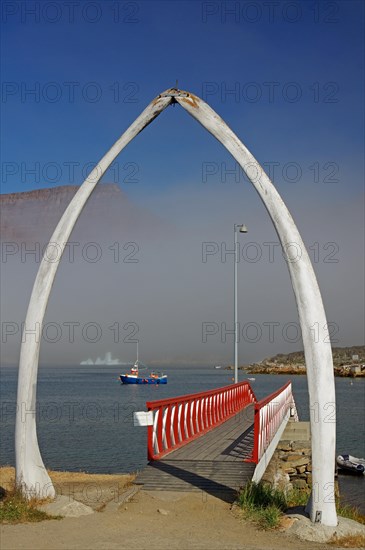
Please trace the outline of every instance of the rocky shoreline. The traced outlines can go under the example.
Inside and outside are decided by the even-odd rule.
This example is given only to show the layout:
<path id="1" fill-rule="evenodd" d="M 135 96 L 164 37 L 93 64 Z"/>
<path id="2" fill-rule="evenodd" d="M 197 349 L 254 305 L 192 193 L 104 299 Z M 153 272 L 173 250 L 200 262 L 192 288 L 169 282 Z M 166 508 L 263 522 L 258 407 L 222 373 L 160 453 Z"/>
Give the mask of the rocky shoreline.
<path id="1" fill-rule="evenodd" d="M 249 374 L 278 374 L 301 375 L 306 375 L 306 367 L 303 365 L 294 365 L 288 366 L 280 364 L 279 365 L 265 364 L 254 364 L 247 367 L 241 368 Z M 334 367 L 334 375 L 338 377 L 365 378 L 365 367 L 362 367 L 358 372 L 345 367 Z"/>
<path id="2" fill-rule="evenodd" d="M 248 366 L 241 366 L 239 370 L 243 370 L 248 374 L 277 374 L 300 375 L 306 375 L 305 359 L 303 350 L 284 355 L 280 354 L 257 363 L 253 363 Z M 338 377 L 365 377 L 365 346 L 354 346 L 345 348 L 332 348 L 334 368 L 334 374 Z"/>

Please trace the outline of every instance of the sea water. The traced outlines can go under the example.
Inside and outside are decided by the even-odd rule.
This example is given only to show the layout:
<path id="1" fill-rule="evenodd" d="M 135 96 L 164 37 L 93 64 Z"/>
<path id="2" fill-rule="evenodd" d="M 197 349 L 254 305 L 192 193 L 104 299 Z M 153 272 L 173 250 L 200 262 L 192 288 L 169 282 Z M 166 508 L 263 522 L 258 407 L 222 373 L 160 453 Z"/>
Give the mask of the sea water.
<path id="1" fill-rule="evenodd" d="M 172 367 L 164 369 L 168 379 L 168 385 L 121 385 L 118 378 L 123 366 L 83 366 L 40 367 L 38 376 L 37 415 L 38 437 L 42 456 L 47 468 L 56 470 L 85 471 L 92 473 L 127 473 L 142 469 L 147 464 L 147 428 L 133 426 L 133 411 L 146 410 L 146 402 L 192 393 L 201 392 L 231 384 L 233 371 L 208 367 Z M 360 457 L 365 457 L 365 379 L 336 378 L 337 420 L 337 454 L 345 453 Z M 0 368 L 1 428 L 0 465 L 14 465 L 14 434 L 17 378 L 17 368 L 4 366 Z M 348 476 L 339 476 L 341 492 L 348 502 L 358 505 L 365 514 L 365 477 Z M 283 375 L 254 375 L 256 380 L 250 382 L 258 400 L 283 386 L 290 377 Z M 309 420 L 307 376 L 292 376 L 293 392 L 300 420 Z M 23 418 L 29 413 L 23 403 L 21 411 Z M 332 408 L 329 403 L 328 422 L 332 419 Z M 240 379 L 245 379 L 244 372 L 239 372 Z"/>

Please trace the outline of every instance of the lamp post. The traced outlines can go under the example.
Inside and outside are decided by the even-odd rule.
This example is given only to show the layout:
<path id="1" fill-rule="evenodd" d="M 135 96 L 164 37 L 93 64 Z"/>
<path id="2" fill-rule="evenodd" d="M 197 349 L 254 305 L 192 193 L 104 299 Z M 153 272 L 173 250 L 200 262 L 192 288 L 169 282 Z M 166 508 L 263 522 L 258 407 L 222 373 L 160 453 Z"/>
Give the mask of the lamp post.
<path id="1" fill-rule="evenodd" d="M 237 302 L 238 294 L 237 275 L 238 257 L 237 259 L 238 237 L 238 232 L 243 233 L 247 233 L 247 227 L 243 224 L 236 224 L 235 222 L 234 227 L 234 383 L 238 383 L 238 340 L 237 336 L 238 320 L 238 311 Z"/>

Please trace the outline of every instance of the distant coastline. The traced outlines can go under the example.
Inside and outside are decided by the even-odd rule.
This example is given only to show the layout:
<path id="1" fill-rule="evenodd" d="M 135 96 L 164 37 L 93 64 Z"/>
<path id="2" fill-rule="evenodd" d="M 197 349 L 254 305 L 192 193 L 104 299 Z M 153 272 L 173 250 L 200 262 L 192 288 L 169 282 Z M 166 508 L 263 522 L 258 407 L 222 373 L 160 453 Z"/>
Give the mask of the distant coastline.
<path id="1" fill-rule="evenodd" d="M 306 374 L 305 360 L 303 351 L 299 351 L 286 354 L 281 354 L 265 359 L 258 363 L 253 363 L 246 367 L 240 367 L 240 370 L 243 370 L 249 374 L 279 374 L 302 375 Z M 365 346 L 351 346 L 353 347 L 336 348 L 332 348 L 334 371 L 335 376 L 344 377 L 365 377 Z"/>

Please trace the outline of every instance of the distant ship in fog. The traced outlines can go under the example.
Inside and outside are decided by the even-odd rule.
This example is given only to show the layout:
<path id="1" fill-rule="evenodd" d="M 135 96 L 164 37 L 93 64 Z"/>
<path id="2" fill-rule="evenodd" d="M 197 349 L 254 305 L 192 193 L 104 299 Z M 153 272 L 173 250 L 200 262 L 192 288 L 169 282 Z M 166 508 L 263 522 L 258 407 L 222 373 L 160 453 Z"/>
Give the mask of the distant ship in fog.
<path id="1" fill-rule="evenodd" d="M 84 361 L 80 361 L 80 365 L 103 365 L 107 366 L 120 365 L 122 364 L 119 359 L 113 359 L 112 356 L 111 352 L 107 352 L 104 359 L 102 359 L 98 357 L 95 362 L 91 359 L 90 358 Z"/>

